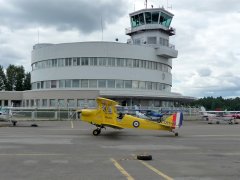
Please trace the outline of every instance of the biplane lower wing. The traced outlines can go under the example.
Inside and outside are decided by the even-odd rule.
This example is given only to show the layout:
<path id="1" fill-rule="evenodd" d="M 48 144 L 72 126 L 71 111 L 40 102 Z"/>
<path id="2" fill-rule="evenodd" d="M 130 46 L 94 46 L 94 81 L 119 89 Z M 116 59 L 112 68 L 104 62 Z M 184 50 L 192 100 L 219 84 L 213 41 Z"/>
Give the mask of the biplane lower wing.
<path id="1" fill-rule="evenodd" d="M 108 127 L 116 129 L 125 129 L 123 127 L 115 125 L 116 124 L 101 124 L 105 127 Z"/>

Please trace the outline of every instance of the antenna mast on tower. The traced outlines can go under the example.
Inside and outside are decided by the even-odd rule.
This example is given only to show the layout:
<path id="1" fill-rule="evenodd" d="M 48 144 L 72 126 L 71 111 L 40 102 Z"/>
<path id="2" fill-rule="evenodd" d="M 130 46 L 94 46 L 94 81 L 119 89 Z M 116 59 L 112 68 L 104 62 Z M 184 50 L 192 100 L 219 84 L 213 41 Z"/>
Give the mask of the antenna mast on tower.
<path id="1" fill-rule="evenodd" d="M 145 0 L 145 3 L 144 3 L 146 10 L 147 8 L 147 0 Z"/>

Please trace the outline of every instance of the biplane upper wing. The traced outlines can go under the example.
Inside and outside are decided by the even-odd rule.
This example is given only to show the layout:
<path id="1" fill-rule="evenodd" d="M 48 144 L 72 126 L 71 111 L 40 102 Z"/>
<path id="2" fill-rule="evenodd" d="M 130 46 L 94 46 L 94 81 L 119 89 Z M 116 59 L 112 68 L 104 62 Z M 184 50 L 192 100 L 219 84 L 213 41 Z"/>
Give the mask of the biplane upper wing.
<path id="1" fill-rule="evenodd" d="M 99 104 L 104 104 L 108 106 L 114 106 L 119 104 L 115 101 L 108 99 L 100 97 L 99 96 L 96 100 L 99 106 Z"/>

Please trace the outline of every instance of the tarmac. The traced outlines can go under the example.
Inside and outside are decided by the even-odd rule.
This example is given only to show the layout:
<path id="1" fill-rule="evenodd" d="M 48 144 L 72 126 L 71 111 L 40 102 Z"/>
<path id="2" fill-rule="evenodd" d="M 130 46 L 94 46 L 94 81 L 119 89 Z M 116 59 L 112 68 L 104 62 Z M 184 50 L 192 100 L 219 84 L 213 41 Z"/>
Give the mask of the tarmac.
<path id="1" fill-rule="evenodd" d="M 37 121 L 38 127 L 29 127 L 33 123 L 28 121 L 18 122 L 17 127 L 8 126 L 8 122 L 1 122 L 0 133 L 0 179 L 7 180 L 96 180 L 122 180 L 126 179 L 133 180 L 157 180 L 165 179 L 169 180 L 173 179 L 180 180 L 240 180 L 240 125 L 218 124 L 207 124 L 207 121 L 185 121 L 182 128 L 179 131 L 179 136 L 175 137 L 173 133 L 162 131 L 150 131 L 135 129 L 130 129 L 116 130 L 109 128 L 105 130 L 98 136 L 93 136 L 92 131 L 96 128 L 89 124 L 79 121 Z M 152 161 L 142 161 L 135 159 L 138 154 L 152 155 Z"/>

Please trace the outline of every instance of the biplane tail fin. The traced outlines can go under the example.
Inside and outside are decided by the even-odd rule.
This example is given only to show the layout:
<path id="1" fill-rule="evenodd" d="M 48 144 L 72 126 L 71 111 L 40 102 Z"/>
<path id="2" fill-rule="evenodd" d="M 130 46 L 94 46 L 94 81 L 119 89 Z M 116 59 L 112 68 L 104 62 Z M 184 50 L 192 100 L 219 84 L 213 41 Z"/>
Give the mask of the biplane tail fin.
<path id="1" fill-rule="evenodd" d="M 176 129 L 181 127 L 183 123 L 183 114 L 182 112 L 178 112 L 168 117 L 167 118 L 166 120 L 161 123 L 164 124 L 166 126 L 168 126 L 172 128 L 172 129 Z"/>

